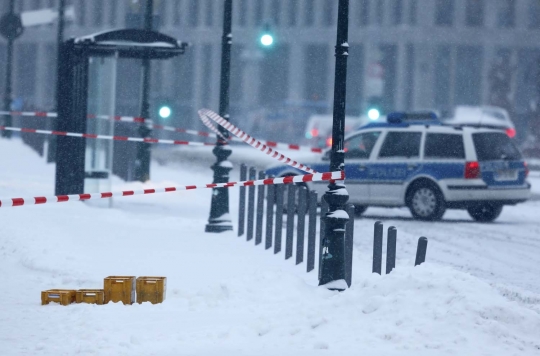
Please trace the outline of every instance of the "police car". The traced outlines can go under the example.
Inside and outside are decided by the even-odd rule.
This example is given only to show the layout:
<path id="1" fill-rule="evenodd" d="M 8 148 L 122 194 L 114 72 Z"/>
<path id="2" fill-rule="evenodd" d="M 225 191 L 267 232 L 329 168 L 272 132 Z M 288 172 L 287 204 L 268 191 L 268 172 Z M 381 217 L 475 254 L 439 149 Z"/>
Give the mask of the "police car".
<path id="1" fill-rule="evenodd" d="M 513 205 L 526 201 L 530 195 L 530 184 L 526 181 L 528 168 L 519 151 L 504 131 L 494 129 L 463 126 L 453 126 L 442 124 L 433 113 L 423 114 L 391 113 L 387 117 L 387 122 L 367 124 L 344 138 L 346 186 L 357 215 L 361 215 L 369 206 L 390 207 L 408 207 L 415 218 L 423 220 L 440 220 L 447 209 L 466 209 L 472 218 L 478 221 L 494 221 L 500 214 L 504 205 Z M 304 173 L 289 166 L 278 166 L 267 169 L 267 174 L 279 177 Z M 320 172 L 328 171 L 330 153 L 328 150 L 318 162 L 306 162 L 308 166 Z M 321 197 L 327 189 L 327 182 L 309 182 L 307 188 L 316 190 Z"/>

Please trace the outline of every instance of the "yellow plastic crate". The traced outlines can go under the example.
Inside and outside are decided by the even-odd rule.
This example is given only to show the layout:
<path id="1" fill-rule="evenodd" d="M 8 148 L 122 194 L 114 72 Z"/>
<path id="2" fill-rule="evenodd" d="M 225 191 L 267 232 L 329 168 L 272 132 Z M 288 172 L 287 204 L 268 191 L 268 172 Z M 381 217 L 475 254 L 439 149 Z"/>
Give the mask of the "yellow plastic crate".
<path id="1" fill-rule="evenodd" d="M 41 296 L 42 305 L 46 305 L 50 303 L 50 302 L 54 302 L 58 303 L 62 305 L 68 305 L 75 302 L 76 294 L 76 290 L 54 289 L 42 291 Z"/>
<path id="2" fill-rule="evenodd" d="M 110 301 L 115 302 L 123 301 L 123 304 L 133 304 L 135 301 L 135 289 L 136 281 L 135 276 L 109 276 L 104 279 L 104 304 L 106 304 Z"/>
<path id="3" fill-rule="evenodd" d="M 136 281 L 137 299 L 137 303 L 150 302 L 153 304 L 161 303 L 165 300 L 166 294 L 166 277 L 152 277 L 144 276 L 142 277 L 138 277 Z"/>
<path id="4" fill-rule="evenodd" d="M 102 289 L 81 289 L 76 291 L 76 302 L 79 303 L 84 303 L 101 305 L 104 304 L 104 290 Z"/>

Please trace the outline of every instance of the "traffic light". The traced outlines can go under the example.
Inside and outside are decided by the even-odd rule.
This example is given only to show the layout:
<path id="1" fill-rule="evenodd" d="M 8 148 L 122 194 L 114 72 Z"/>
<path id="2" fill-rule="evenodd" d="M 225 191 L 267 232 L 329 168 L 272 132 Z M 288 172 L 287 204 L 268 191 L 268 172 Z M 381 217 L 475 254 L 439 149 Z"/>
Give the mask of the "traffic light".
<path id="1" fill-rule="evenodd" d="M 168 105 L 164 105 L 160 107 L 159 110 L 158 115 L 159 113 L 160 118 L 164 119 L 168 119 L 171 115 L 172 114 L 172 110 Z"/>
<path id="2" fill-rule="evenodd" d="M 259 38 L 259 44 L 265 48 L 267 48 L 272 47 L 275 41 L 273 32 L 272 31 L 270 27 L 270 25 L 266 24 Z"/>
<path id="3" fill-rule="evenodd" d="M 379 119 L 382 114 L 382 107 L 381 103 L 382 99 L 379 97 L 372 97 L 368 99 L 366 112 L 367 116 L 371 121 L 375 121 Z"/>
<path id="4" fill-rule="evenodd" d="M 171 119 L 174 113 L 174 106 L 172 101 L 168 98 L 160 98 L 154 101 L 155 105 L 156 106 L 153 106 L 156 115 L 162 120 L 167 121 Z"/>

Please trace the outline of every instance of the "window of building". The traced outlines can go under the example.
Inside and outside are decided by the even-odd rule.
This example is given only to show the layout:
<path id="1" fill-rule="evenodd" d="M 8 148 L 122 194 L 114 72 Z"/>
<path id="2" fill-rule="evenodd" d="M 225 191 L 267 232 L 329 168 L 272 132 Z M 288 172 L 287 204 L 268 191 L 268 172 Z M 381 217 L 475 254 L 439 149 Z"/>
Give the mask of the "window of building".
<path id="1" fill-rule="evenodd" d="M 408 21 L 410 25 L 416 25 L 417 23 L 417 12 L 418 4 L 417 0 L 410 0 L 409 7 Z"/>
<path id="2" fill-rule="evenodd" d="M 39 0 L 33 0 L 32 3 L 32 5 L 30 10 L 39 10 L 41 7 L 41 1 Z"/>
<path id="3" fill-rule="evenodd" d="M 247 0 L 240 0 L 238 3 L 238 25 L 241 27 L 245 27 L 247 24 Z"/>
<path id="4" fill-rule="evenodd" d="M 200 0 L 191 0 L 189 4 L 189 8 L 188 11 L 189 15 L 188 20 L 189 26 L 193 28 L 197 27 L 199 24 L 199 8 Z"/>
<path id="5" fill-rule="evenodd" d="M 420 148 L 422 132 L 388 132 L 381 148 L 379 155 L 380 158 L 419 158 Z"/>
<path id="6" fill-rule="evenodd" d="M 93 3 L 93 18 L 92 25 L 95 27 L 99 27 L 103 26 L 104 22 L 104 5 L 103 0 L 94 0 Z"/>
<path id="7" fill-rule="evenodd" d="M 288 8 L 287 12 L 288 18 L 288 26 L 293 27 L 295 27 L 297 24 L 298 3 L 298 0 L 288 0 Z"/>
<path id="8" fill-rule="evenodd" d="M 182 0 L 175 0 L 173 3 L 173 25 L 176 26 L 180 26 L 182 22 L 182 15 L 181 11 L 182 5 Z"/>
<path id="9" fill-rule="evenodd" d="M 368 26 L 370 22 L 369 20 L 370 16 L 370 0 L 361 0 L 360 6 L 358 7 L 359 11 L 359 22 L 360 26 Z"/>
<path id="10" fill-rule="evenodd" d="M 262 1 L 255 1 L 254 6 L 255 4 L 254 19 L 254 25 L 259 27 L 263 25 L 264 9 L 264 2 Z"/>
<path id="11" fill-rule="evenodd" d="M 528 12 L 529 16 L 528 21 L 528 27 L 532 29 L 536 29 L 540 28 L 540 1 L 536 0 L 530 0 L 529 5 Z"/>
<path id="12" fill-rule="evenodd" d="M 274 25 L 279 26 L 280 24 L 281 16 L 281 0 L 273 0 L 271 4 L 271 12 L 272 20 Z"/>
<path id="13" fill-rule="evenodd" d="M 118 11 L 118 2 L 114 1 L 110 2 L 109 21 L 109 25 L 114 26 L 116 26 L 117 15 Z"/>
<path id="14" fill-rule="evenodd" d="M 323 21 L 323 25 L 327 27 L 331 27 L 334 23 L 334 17 L 335 19 L 334 11 L 335 7 L 333 6 L 337 4 L 338 3 L 333 0 L 325 0 L 323 15 L 324 13 Z"/>
<path id="15" fill-rule="evenodd" d="M 79 17 L 78 15 L 79 25 L 82 27 L 86 25 L 86 4 L 84 0 L 79 0 L 78 13 Z"/>
<path id="16" fill-rule="evenodd" d="M 376 19 L 376 23 L 379 25 L 382 25 L 384 20 L 384 13 L 385 1 L 383 0 L 378 0 L 376 3 L 376 11 L 375 15 Z"/>
<path id="17" fill-rule="evenodd" d="M 425 158 L 448 159 L 465 159 L 463 139 L 462 135 L 458 134 L 442 134 L 428 133 L 426 137 L 424 156 Z"/>
<path id="18" fill-rule="evenodd" d="M 401 25 L 403 21 L 403 0 L 394 0 L 392 14 L 392 24 L 398 26 L 396 25 Z"/>
<path id="19" fill-rule="evenodd" d="M 453 24 L 455 9 L 455 4 L 454 0 L 437 0 L 436 5 L 435 21 L 435 25 L 440 26 L 452 26 Z"/>
<path id="20" fill-rule="evenodd" d="M 515 25 L 516 8 L 516 4 L 515 0 L 503 0 L 500 4 L 498 11 L 497 18 L 497 23 L 498 27 L 505 28 L 513 28 Z"/>
<path id="21" fill-rule="evenodd" d="M 315 7 L 314 0 L 306 0 L 305 4 L 304 15 L 305 15 L 304 24 L 306 27 L 310 27 L 314 25 L 315 15 Z"/>
<path id="22" fill-rule="evenodd" d="M 217 3 L 213 0 L 208 0 L 206 1 L 205 18 L 205 26 L 210 27 L 212 27 L 214 23 L 214 4 Z"/>
<path id="23" fill-rule="evenodd" d="M 484 11 L 485 7 L 484 4 L 484 0 L 467 0 L 466 5 L 466 17 L 465 22 L 467 26 L 474 27 L 480 27 L 484 25 Z"/>

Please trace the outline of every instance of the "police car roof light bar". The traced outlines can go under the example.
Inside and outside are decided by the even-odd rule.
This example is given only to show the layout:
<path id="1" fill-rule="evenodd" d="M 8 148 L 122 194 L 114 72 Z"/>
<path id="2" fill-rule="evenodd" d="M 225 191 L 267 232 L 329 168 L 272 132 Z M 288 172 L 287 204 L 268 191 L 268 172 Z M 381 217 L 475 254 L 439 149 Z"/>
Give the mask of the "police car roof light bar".
<path id="1" fill-rule="evenodd" d="M 401 123 L 407 121 L 437 121 L 438 119 L 436 113 L 432 112 L 393 112 L 387 115 L 387 122 L 395 124 Z"/>

